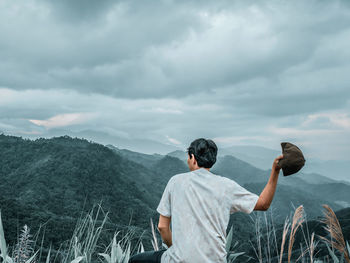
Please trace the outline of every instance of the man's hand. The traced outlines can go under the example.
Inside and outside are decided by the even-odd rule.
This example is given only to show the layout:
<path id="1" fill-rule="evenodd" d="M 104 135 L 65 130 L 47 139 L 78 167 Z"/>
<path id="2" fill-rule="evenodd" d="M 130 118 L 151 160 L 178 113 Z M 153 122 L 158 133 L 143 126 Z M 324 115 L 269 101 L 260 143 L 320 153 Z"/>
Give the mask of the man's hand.
<path id="1" fill-rule="evenodd" d="M 278 164 L 279 160 L 282 159 L 283 159 L 283 155 L 279 155 L 281 156 L 276 157 L 273 163 L 272 167 L 272 171 L 275 171 L 276 173 L 280 173 L 279 172 L 281 168 Z"/>

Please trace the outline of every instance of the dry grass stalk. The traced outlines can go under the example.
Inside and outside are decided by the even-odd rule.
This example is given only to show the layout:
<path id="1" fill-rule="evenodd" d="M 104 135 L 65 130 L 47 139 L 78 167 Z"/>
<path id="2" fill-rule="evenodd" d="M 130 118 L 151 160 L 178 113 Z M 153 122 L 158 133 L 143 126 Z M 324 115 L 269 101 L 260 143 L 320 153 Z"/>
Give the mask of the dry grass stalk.
<path id="1" fill-rule="evenodd" d="M 289 237 L 288 255 L 288 263 L 290 263 L 292 253 L 292 249 L 294 242 L 295 235 L 297 230 L 301 225 L 304 221 L 304 217 L 303 216 L 304 214 L 303 205 L 300 205 L 295 211 L 293 218 L 292 224 L 290 238 Z"/>
<path id="2" fill-rule="evenodd" d="M 315 247 L 314 238 L 314 233 L 313 231 L 310 243 L 310 246 L 304 250 L 295 262 L 297 262 L 302 258 L 303 258 L 308 251 L 309 251 L 310 259 L 310 263 L 311 263 L 315 262 L 313 260 L 313 255 L 316 245 Z"/>
<path id="3" fill-rule="evenodd" d="M 153 247 L 155 251 L 158 251 L 159 250 L 158 243 L 158 242 L 154 228 L 153 221 L 151 217 L 150 219 L 151 227 L 153 240 L 151 240 L 152 244 Z"/>
<path id="4" fill-rule="evenodd" d="M 309 251 L 310 259 L 310 263 L 313 263 L 314 249 L 315 251 L 314 237 L 315 233 L 313 232 L 312 234 L 310 246 L 309 250 L 310 252 Z"/>
<path id="5" fill-rule="evenodd" d="M 325 208 L 324 215 L 325 215 L 325 219 L 321 220 L 320 221 L 325 224 L 326 224 L 326 227 L 322 227 L 330 234 L 332 240 L 328 240 L 327 238 L 320 236 L 319 237 L 324 240 L 333 247 L 335 248 L 342 253 L 344 253 L 344 257 L 347 262 L 350 263 L 349 255 L 347 250 L 342 231 L 341 227 L 337 218 L 334 212 L 328 205 L 325 204 L 321 205 Z"/>
<path id="6" fill-rule="evenodd" d="M 301 253 L 297 260 L 296 259 L 295 263 L 299 261 L 301 258 L 303 263 L 305 262 L 305 258 L 304 257 L 306 253 L 307 253 L 309 249 L 308 247 L 303 251 L 302 243 L 300 243 L 300 249 Z"/>
<path id="7" fill-rule="evenodd" d="M 279 263 L 283 262 L 282 261 L 284 246 L 285 242 L 289 227 L 290 227 L 289 218 L 286 218 L 284 225 L 282 237 L 282 241 L 281 246 L 280 256 Z"/>

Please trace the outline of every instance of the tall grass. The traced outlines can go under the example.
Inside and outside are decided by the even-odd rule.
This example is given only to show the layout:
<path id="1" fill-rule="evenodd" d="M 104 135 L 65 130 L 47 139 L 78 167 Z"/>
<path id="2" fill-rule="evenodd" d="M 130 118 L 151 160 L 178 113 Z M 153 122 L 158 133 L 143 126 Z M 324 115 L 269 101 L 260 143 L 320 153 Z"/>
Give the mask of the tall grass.
<path id="1" fill-rule="evenodd" d="M 301 205 L 296 209 L 294 214 L 292 223 L 290 236 L 289 240 L 288 251 L 288 263 L 290 263 L 292 254 L 292 250 L 294 242 L 295 235 L 298 229 L 304 221 L 304 213 L 303 206 Z"/>
<path id="2" fill-rule="evenodd" d="M 330 250 L 329 249 L 328 245 L 332 245 L 331 246 L 339 251 L 345 259 L 347 263 L 350 263 L 350 259 L 349 256 L 350 252 L 350 248 L 348 242 L 345 242 L 340 224 L 334 212 L 329 206 L 324 204 L 323 206 L 325 210 L 324 211 L 325 218 L 320 221 L 326 225 L 324 228 L 330 235 L 331 239 L 329 239 L 325 237 L 319 236 L 320 238 L 326 242 L 328 250 Z M 334 257 L 335 256 L 334 252 L 329 251 L 334 261 L 336 261 Z"/>
<path id="3" fill-rule="evenodd" d="M 290 227 L 289 218 L 286 218 L 283 229 L 282 238 L 282 240 L 280 252 L 279 261 L 281 263 L 282 261 L 283 254 L 285 242 L 286 240 L 289 228 Z"/>
<path id="4" fill-rule="evenodd" d="M 25 228 L 25 233 L 20 237 L 23 237 L 24 244 L 21 245 L 29 245 L 25 247 L 19 245 L 17 253 L 14 254 L 19 255 L 20 255 L 20 260 L 19 262 L 19 258 L 13 258 L 8 255 L 8 250 L 5 238 L 2 221 L 1 216 L 1 211 L 0 214 L 0 245 L 2 262 L 7 263 L 21 262 L 22 263 L 30 263 L 34 262 L 36 256 L 38 252 L 38 251 L 33 254 L 30 258 L 28 258 L 31 251 L 27 250 L 25 250 L 30 248 L 30 242 L 27 243 L 26 241 L 29 241 L 30 235 L 29 237 L 29 232 Z"/>
<path id="5" fill-rule="evenodd" d="M 124 263 L 128 263 L 130 256 L 130 243 L 128 243 L 127 249 L 123 250 L 122 245 L 121 247 L 120 242 L 117 243 L 116 237 L 118 233 L 114 235 L 112 242 L 110 246 L 110 254 L 104 253 L 99 253 L 99 255 L 103 257 L 105 262 L 108 263 L 120 263 L 118 262 Z"/>
<path id="6" fill-rule="evenodd" d="M 226 241 L 226 242 L 227 262 L 230 263 L 234 262 L 238 257 L 244 254 L 246 253 L 244 252 L 235 252 L 235 248 L 238 244 L 238 240 L 233 246 L 232 244 L 233 240 L 232 235 L 233 237 L 233 228 L 232 225 L 227 236 Z"/>
<path id="7" fill-rule="evenodd" d="M 21 233 L 18 242 L 15 247 L 13 251 L 12 256 L 14 263 L 23 263 L 27 261 L 31 256 L 34 253 L 33 246 L 34 241 L 31 239 L 32 235 L 30 234 L 30 230 L 27 225 L 24 225 L 23 230 L 22 228 Z"/>
<path id="8" fill-rule="evenodd" d="M 259 213 L 255 220 L 255 231 L 256 237 L 255 244 L 250 242 L 256 257 L 255 261 L 262 263 L 281 262 L 305 262 L 316 263 L 327 262 L 325 259 L 317 258 L 315 251 L 320 241 L 325 241 L 325 244 L 328 248 L 329 258 L 331 258 L 333 262 L 342 263 L 345 259 L 346 263 L 350 263 L 349 258 L 350 250 L 348 242 L 345 243 L 340 225 L 333 210 L 328 205 L 322 205 L 326 210 L 324 220 L 318 220 L 326 225 L 325 229 L 329 232 L 331 239 L 319 236 L 314 233 L 309 234 L 308 224 L 303 224 L 306 220 L 305 212 L 302 205 L 295 209 L 292 219 L 286 217 L 281 234 L 281 240 L 279 245 L 275 239 L 270 237 L 276 237 L 276 230 L 272 222 L 272 227 L 267 221 L 266 213 Z M 298 232 L 301 232 L 304 244 L 300 243 L 300 251 L 298 256 L 298 249 L 294 248 L 295 239 Z M 335 255 L 335 252 L 328 247 L 330 246 L 341 253 L 343 258 L 338 259 Z M 260 222 L 261 216 L 258 216 L 261 215 L 265 218 L 265 227 L 263 230 Z M 271 222 L 273 218 L 271 211 Z M 315 240 L 317 236 L 320 240 Z M 285 253 L 285 248 L 287 245 L 287 250 Z M 294 256 L 295 260 L 291 261 Z"/>
<path id="9" fill-rule="evenodd" d="M 270 210 L 270 221 L 268 218 L 268 212 L 264 213 L 260 213 L 255 222 L 255 229 L 256 239 L 254 245 L 251 241 L 256 258 L 254 262 L 266 263 L 275 262 L 283 263 L 281 262 L 323 263 L 327 262 L 344 263 L 350 263 L 350 247 L 348 241 L 345 241 L 339 222 L 333 210 L 328 205 L 322 205 L 325 209 L 325 218 L 319 222 L 325 224 L 324 228 L 327 232 L 330 238 L 315 235 L 314 231 L 310 236 L 306 223 L 306 234 L 303 225 L 306 219 L 302 205 L 295 209 L 292 219 L 287 217 L 284 223 L 279 242 L 276 229 L 273 222 L 272 210 Z M 103 212 L 102 208 L 98 205 L 97 209 L 93 208 L 86 216 L 79 219 L 73 232 L 72 237 L 67 243 L 63 243 L 53 259 L 51 247 L 44 262 L 77 263 L 105 262 L 108 263 L 128 263 L 130 257 L 133 250 L 131 245 L 132 233 L 128 232 L 117 240 L 120 231 L 115 232 L 110 243 L 105 248 L 101 242 L 100 237 L 106 223 L 108 214 Z M 0 212 L 0 245 L 1 255 L 0 262 L 9 263 L 28 263 L 39 262 L 41 258 L 37 258 L 38 253 L 43 249 L 42 246 L 39 250 L 34 251 L 30 232 L 28 227 L 24 226 L 17 243 L 13 248 L 12 256 L 9 255 L 10 248 L 6 244 Z M 234 244 L 233 237 L 233 227 L 231 227 L 226 239 L 227 262 L 230 263 L 234 262 L 247 252 L 236 252 L 237 240 Z M 326 259 L 316 258 L 315 250 L 320 240 L 325 243 L 328 253 Z M 160 246 L 158 237 L 152 219 L 150 220 L 152 237 L 149 241 L 152 245 L 154 250 L 159 250 Z M 296 236 L 301 230 L 306 246 L 300 245 L 300 252 L 294 245 Z M 135 253 L 144 252 L 144 247 L 141 239 L 135 247 Z M 266 225 L 262 228 L 261 220 Z M 335 254 L 340 253 L 340 257 Z"/>
<path id="10" fill-rule="evenodd" d="M 75 262 L 73 263 L 84 262 L 91 262 L 93 254 L 96 252 L 97 244 L 101 234 L 103 228 L 105 224 L 107 219 L 108 213 L 104 214 L 102 221 L 99 220 L 100 214 L 104 212 L 99 204 L 95 213 L 94 208 L 83 218 L 78 221 L 72 237 L 70 241 L 67 249 L 61 253 L 62 258 L 61 261 L 62 263 Z"/>
<path id="11" fill-rule="evenodd" d="M 254 223 L 255 231 L 255 239 L 248 241 L 251 245 L 253 252 L 255 255 L 255 262 L 263 263 L 266 262 L 282 262 L 282 258 L 284 250 L 284 246 L 290 224 L 288 218 L 285 219 L 284 229 L 282 237 L 282 244 L 284 245 L 279 246 L 277 238 L 276 229 L 274 224 L 273 207 L 266 212 L 253 214 L 250 216 Z M 255 219 L 252 215 L 256 215 Z"/>

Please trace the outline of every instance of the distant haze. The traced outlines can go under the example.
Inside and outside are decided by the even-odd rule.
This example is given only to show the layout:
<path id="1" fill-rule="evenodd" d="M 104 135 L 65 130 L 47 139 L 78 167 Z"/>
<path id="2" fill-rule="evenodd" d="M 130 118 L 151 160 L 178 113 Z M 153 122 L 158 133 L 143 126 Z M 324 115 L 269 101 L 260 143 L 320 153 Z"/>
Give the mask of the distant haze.
<path id="1" fill-rule="evenodd" d="M 185 150 L 193 139 L 200 137 L 212 138 L 221 149 L 232 147 L 247 157 L 258 154 L 259 146 L 271 150 L 267 160 L 261 159 L 256 164 L 271 166 L 273 151 L 280 152 L 280 142 L 287 141 L 297 144 L 303 151 L 307 160 L 315 160 L 315 169 L 342 169 L 343 179 L 350 160 L 350 54 L 348 46 L 350 42 L 350 5 L 349 1 L 180 1 L 110 1 L 74 0 L 49 1 L 37 0 L 20 1 L 2 0 L 0 6 L 0 133 L 32 138 L 66 135 L 87 138 L 101 143 L 148 153 L 165 153 L 176 150 Z M 244 151 L 238 146 L 251 147 Z"/>

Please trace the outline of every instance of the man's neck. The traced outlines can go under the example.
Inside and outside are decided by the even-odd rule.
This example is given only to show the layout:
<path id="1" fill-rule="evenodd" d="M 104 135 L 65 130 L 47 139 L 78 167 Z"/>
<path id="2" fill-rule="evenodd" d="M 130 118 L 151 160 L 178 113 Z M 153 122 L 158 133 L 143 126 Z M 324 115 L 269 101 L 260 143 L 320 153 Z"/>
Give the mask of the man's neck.
<path id="1" fill-rule="evenodd" d="M 210 168 L 200 167 L 196 168 L 195 170 L 203 168 L 207 170 L 208 171 L 210 171 Z"/>

